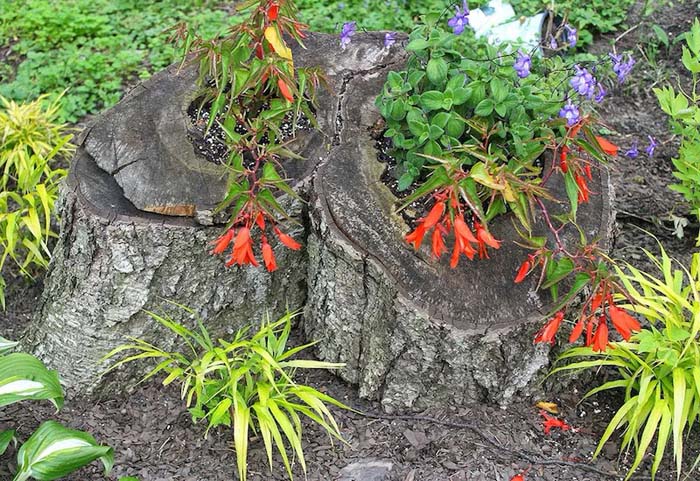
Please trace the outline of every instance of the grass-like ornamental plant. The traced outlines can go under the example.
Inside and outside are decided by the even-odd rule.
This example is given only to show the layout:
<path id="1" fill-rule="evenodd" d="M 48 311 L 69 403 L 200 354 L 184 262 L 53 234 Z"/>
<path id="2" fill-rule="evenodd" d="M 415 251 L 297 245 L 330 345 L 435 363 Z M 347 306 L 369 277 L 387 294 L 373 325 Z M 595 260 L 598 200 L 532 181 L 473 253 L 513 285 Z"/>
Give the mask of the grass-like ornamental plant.
<path id="1" fill-rule="evenodd" d="M 669 187 L 673 190 L 681 193 L 689 204 L 694 214 L 700 219 L 700 94 L 697 89 L 700 85 L 700 21 L 696 18 L 691 30 L 685 33 L 686 46 L 683 46 L 682 63 L 692 77 L 692 89 L 684 89 L 679 86 L 678 91 L 669 86 L 654 89 L 662 110 L 669 116 L 673 133 L 679 135 L 681 139 L 681 145 L 679 151 L 679 157 L 672 160 L 675 168 L 673 174 L 679 182 Z M 697 239 L 700 246 L 700 232 Z"/>
<path id="2" fill-rule="evenodd" d="M 653 480 L 668 444 L 672 443 L 677 472 L 680 477 L 683 454 L 683 439 L 697 422 L 700 414 L 700 275 L 700 253 L 694 253 L 689 271 L 681 265 L 678 269 L 673 269 L 673 262 L 661 247 L 660 259 L 646 251 L 647 255 L 660 270 L 661 276 L 657 277 L 628 265 L 625 271 L 617 267 L 619 278 L 626 288 L 630 303 L 618 306 L 624 310 L 613 315 L 621 321 L 630 316 L 626 311 L 638 314 L 648 321 L 649 325 L 623 342 L 613 342 L 607 352 L 596 352 L 590 347 L 569 348 L 558 361 L 577 359 L 573 363 L 558 367 L 552 373 L 570 370 L 576 371 L 611 367 L 618 373 L 615 378 L 588 392 L 587 397 L 606 390 L 624 389 L 625 401 L 611 420 L 600 440 L 594 456 L 598 455 L 615 430 L 624 429 L 621 444 L 622 449 L 634 449 L 635 457 L 627 476 L 628 480 L 639 465 L 656 436 L 656 444 L 651 472 Z"/>
<path id="3" fill-rule="evenodd" d="M 56 236 L 51 225 L 54 215 L 54 203 L 58 195 L 58 184 L 66 174 L 65 170 L 55 167 L 56 158 L 68 158 L 74 147 L 69 143 L 72 135 L 65 133 L 65 126 L 57 122 L 60 98 L 47 105 L 45 96 L 27 104 L 18 104 L 0 96 L 0 308 L 5 306 L 4 290 L 5 282 L 2 276 L 3 267 L 8 259 L 14 262 L 24 276 L 31 278 L 37 269 L 47 268 L 50 258 L 48 239 Z"/>
<path id="4" fill-rule="evenodd" d="M 185 352 L 167 351 L 140 339 L 133 338 L 131 343 L 117 347 L 104 358 L 108 359 L 129 351 L 134 351 L 111 366 L 110 370 L 132 361 L 153 358 L 159 363 L 145 376 L 144 380 L 162 372 L 167 375 L 162 384 L 167 385 L 177 380 L 181 385 L 181 394 L 195 422 L 205 418 L 208 430 L 219 425 L 232 426 L 238 476 L 242 481 L 246 479 L 249 437 L 254 433 L 262 437 L 271 470 L 273 450 L 277 449 L 291 480 L 293 478 L 290 458 L 297 458 L 305 473 L 306 466 L 302 444 L 302 416 L 322 426 L 332 436 L 343 441 L 339 428 L 326 404 L 348 409 L 345 405 L 311 387 L 296 383 L 293 378 L 296 369 L 336 369 L 344 365 L 311 360 L 297 359 L 296 355 L 314 343 L 287 348 L 294 313 L 288 313 L 277 321 L 263 320 L 258 330 L 249 336 L 249 328 L 240 329 L 231 341 L 219 340 L 214 344 L 201 321 L 197 319 L 198 331 L 190 330 L 170 317 L 149 312 L 149 316 L 179 336 L 185 345 Z M 196 316 L 194 311 L 179 305 L 187 315 Z"/>
<path id="5" fill-rule="evenodd" d="M 85 432 L 69 429 L 54 421 L 46 421 L 22 444 L 17 455 L 17 470 L 12 481 L 24 481 L 32 478 L 41 481 L 51 481 L 67 475 L 97 459 L 103 463 L 107 474 L 113 465 L 113 451 L 111 447 L 99 445 L 94 438 Z M 45 365 L 35 357 L 26 353 L 10 352 L 17 344 L 0 337 L 0 407 L 26 400 L 49 400 L 58 410 L 62 407 L 64 399 L 58 375 L 55 371 L 47 369 Z M 0 430 L 0 456 L 4 453 L 11 443 L 17 443 L 15 429 Z"/>

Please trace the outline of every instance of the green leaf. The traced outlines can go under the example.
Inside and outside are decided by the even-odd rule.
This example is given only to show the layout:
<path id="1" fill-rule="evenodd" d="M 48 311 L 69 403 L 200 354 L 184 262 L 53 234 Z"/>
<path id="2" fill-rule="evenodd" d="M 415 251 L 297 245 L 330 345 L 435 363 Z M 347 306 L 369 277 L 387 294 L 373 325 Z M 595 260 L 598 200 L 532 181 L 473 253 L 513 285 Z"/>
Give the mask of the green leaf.
<path id="1" fill-rule="evenodd" d="M 66 428 L 54 421 L 45 421 L 22 446 L 18 452 L 17 457 L 18 470 L 13 481 L 22 481 L 31 478 L 41 481 L 51 481 L 65 476 L 99 458 L 105 469 L 105 475 L 110 472 L 114 461 L 112 448 L 99 445 L 92 436 L 84 432 Z"/>
<path id="2" fill-rule="evenodd" d="M 448 66 L 446 62 L 443 58 L 431 58 L 427 64 L 426 71 L 428 78 L 432 84 L 441 88 L 445 83 L 447 79 Z"/>
<path id="3" fill-rule="evenodd" d="M 57 372 L 47 369 L 42 362 L 35 357 L 25 353 L 11 353 L 0 358 L 0 407 L 23 400 L 50 400 L 58 410 L 63 404 L 63 394 Z"/>
<path id="4" fill-rule="evenodd" d="M 564 257 L 558 260 L 551 260 L 553 267 L 551 272 L 547 275 L 542 287 L 546 289 L 559 282 L 571 273 L 575 267 L 573 262 L 569 257 Z"/>
<path id="5" fill-rule="evenodd" d="M 407 51 L 416 52 L 427 49 L 430 45 L 427 39 L 422 38 L 418 38 L 411 41 L 407 44 L 405 48 Z"/>
<path id="6" fill-rule="evenodd" d="M 566 191 L 570 204 L 572 217 L 575 219 L 577 214 L 578 201 L 579 191 L 578 186 L 574 178 L 571 169 L 564 175 L 565 187 Z"/>
<path id="7" fill-rule="evenodd" d="M 4 454 L 7 449 L 9 445 L 15 438 L 15 430 L 10 429 L 0 432 L 0 455 Z"/>
<path id="8" fill-rule="evenodd" d="M 443 93 L 435 90 L 431 90 L 423 93 L 420 97 L 420 106 L 429 111 L 441 109 L 443 104 Z"/>
<path id="9" fill-rule="evenodd" d="M 487 117 L 493 112 L 494 108 L 494 103 L 492 99 L 486 98 L 481 101 L 476 107 L 474 111 L 475 115 L 482 117 Z"/>

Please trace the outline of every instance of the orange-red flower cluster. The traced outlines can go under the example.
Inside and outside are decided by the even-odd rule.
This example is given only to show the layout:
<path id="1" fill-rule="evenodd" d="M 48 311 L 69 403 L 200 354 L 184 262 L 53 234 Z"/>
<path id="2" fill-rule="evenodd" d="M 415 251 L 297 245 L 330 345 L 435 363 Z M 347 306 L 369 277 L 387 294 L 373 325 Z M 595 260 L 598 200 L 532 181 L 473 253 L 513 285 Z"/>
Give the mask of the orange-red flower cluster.
<path id="1" fill-rule="evenodd" d="M 436 195 L 437 201 L 426 216 L 421 219 L 416 229 L 409 233 L 405 238 L 408 243 L 413 245 L 417 251 L 420 247 L 426 234 L 432 229 L 431 246 L 433 256 L 438 259 L 448 250 L 445 243 L 444 237 L 454 230 L 454 243 L 450 266 L 454 269 L 458 264 L 460 255 L 464 254 L 471 261 L 478 252 L 479 258 L 488 258 L 487 246 L 498 250 L 500 244 L 482 224 L 475 220 L 473 226 L 475 233 L 468 226 L 461 211 L 457 210 L 452 218 L 450 211 L 447 207 L 447 193 Z M 453 199 L 449 205 L 454 208 L 458 205 Z"/>
<path id="2" fill-rule="evenodd" d="M 233 246 L 230 257 L 226 264 L 227 268 L 233 265 L 251 265 L 256 267 L 259 265 L 253 251 L 253 241 L 251 235 L 251 225 L 244 225 L 236 230 L 233 226 L 213 242 L 214 247 L 211 253 L 215 255 L 223 253 L 233 242 Z M 265 234 L 265 222 L 262 214 L 258 214 L 255 224 L 259 227 L 262 232 L 261 237 L 261 255 L 266 269 L 271 272 L 277 270 L 276 258 Z M 297 250 L 301 248 L 301 245 L 288 235 L 282 232 L 277 226 L 273 226 L 273 231 L 281 243 L 292 250 Z"/>
<path id="3" fill-rule="evenodd" d="M 621 335 L 624 340 L 629 340 L 633 332 L 641 330 L 641 325 L 635 318 L 622 309 L 616 306 L 612 297 L 604 288 L 599 288 L 584 306 L 579 317 L 570 334 L 569 339 L 570 343 L 576 342 L 583 333 L 585 327 L 586 332 L 585 345 L 592 347 L 594 351 L 602 352 L 607 349 L 609 342 L 609 336 L 608 319 L 612 322 L 614 328 Z M 536 335 L 535 342 L 547 342 L 554 345 L 555 337 L 565 314 L 559 310 Z"/>

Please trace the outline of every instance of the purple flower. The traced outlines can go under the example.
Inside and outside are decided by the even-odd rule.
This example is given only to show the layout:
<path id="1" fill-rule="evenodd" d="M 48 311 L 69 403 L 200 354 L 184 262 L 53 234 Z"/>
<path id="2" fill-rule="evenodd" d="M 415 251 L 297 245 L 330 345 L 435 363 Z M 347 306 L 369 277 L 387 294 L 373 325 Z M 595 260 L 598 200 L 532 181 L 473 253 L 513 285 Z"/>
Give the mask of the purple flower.
<path id="1" fill-rule="evenodd" d="M 602 102 L 607 93 L 601 83 L 598 83 L 597 86 L 598 91 L 595 96 L 594 100 L 598 103 Z"/>
<path id="2" fill-rule="evenodd" d="M 388 48 L 396 42 L 396 32 L 389 32 L 385 34 L 384 39 L 384 48 Z"/>
<path id="3" fill-rule="evenodd" d="M 356 21 L 348 22 L 343 24 L 340 35 L 340 42 L 341 48 L 345 49 L 351 41 L 351 37 L 355 34 L 356 28 Z"/>
<path id="4" fill-rule="evenodd" d="M 575 64 L 576 74 L 571 78 L 570 83 L 571 87 L 580 95 L 584 96 L 590 99 L 594 95 L 597 82 L 595 78 L 588 70 Z"/>
<path id="5" fill-rule="evenodd" d="M 550 47 L 552 50 L 556 50 L 558 47 L 558 43 L 556 39 L 553 35 L 550 35 Z"/>
<path id="6" fill-rule="evenodd" d="M 579 110 L 577 106 L 571 103 L 571 100 L 568 100 L 566 105 L 559 111 L 559 116 L 567 120 L 567 126 L 570 127 L 576 124 L 580 119 L 580 114 Z"/>
<path id="7" fill-rule="evenodd" d="M 625 155 L 630 158 L 636 158 L 639 154 L 638 146 L 638 142 L 635 140 L 632 145 L 630 149 L 625 152 Z"/>
<path id="8" fill-rule="evenodd" d="M 627 57 L 627 61 L 623 61 L 622 55 L 612 54 L 614 53 L 608 53 L 613 63 L 612 67 L 615 74 L 617 75 L 619 83 L 623 83 L 624 81 L 631 71 L 636 62 L 632 56 L 628 52 Z"/>
<path id="9" fill-rule="evenodd" d="M 568 24 L 565 24 L 564 26 L 566 34 L 566 38 L 570 47 L 572 48 L 576 46 L 577 42 L 577 29 Z"/>
<path id="10" fill-rule="evenodd" d="M 460 35 L 464 31 L 465 27 L 469 24 L 469 11 L 467 3 L 467 0 L 463 0 L 463 5 L 462 9 L 456 6 L 456 12 L 454 16 L 448 20 L 448 26 L 453 29 L 453 33 L 456 35 Z"/>
<path id="11" fill-rule="evenodd" d="M 516 60 L 513 66 L 519 78 L 524 78 L 530 75 L 531 62 L 531 57 L 520 50 L 519 49 Z"/>
<path id="12" fill-rule="evenodd" d="M 651 136 L 650 135 L 648 136 L 650 144 L 647 146 L 645 150 L 648 156 L 651 157 L 654 155 L 655 148 L 656 148 L 658 144 L 655 139 Z"/>

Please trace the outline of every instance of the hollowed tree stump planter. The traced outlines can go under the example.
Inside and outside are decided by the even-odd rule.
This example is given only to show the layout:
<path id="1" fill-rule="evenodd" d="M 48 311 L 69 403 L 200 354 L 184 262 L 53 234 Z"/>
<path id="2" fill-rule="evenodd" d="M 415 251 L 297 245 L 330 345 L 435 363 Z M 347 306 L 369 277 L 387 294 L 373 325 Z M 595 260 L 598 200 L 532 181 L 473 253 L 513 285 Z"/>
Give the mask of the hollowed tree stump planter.
<path id="1" fill-rule="evenodd" d="M 222 229 L 213 223 L 211 211 L 226 190 L 222 168 L 197 155 L 187 136 L 192 127 L 185 111 L 197 95 L 194 68 L 169 68 L 142 84 L 119 104 L 105 113 L 82 137 L 63 196 L 61 233 L 39 310 L 25 342 L 61 373 L 70 389 L 91 392 L 105 386 L 98 360 L 130 335 L 173 346 L 173 336 L 156 325 L 144 312 L 164 306 L 163 298 L 172 299 L 199 312 L 215 335 L 222 335 L 260 319 L 266 310 L 279 315 L 285 308 L 305 306 L 302 324 L 307 339 L 319 340 L 317 354 L 320 359 L 347 363 L 339 376 L 359 387 L 360 396 L 379 399 L 386 409 L 418 409 L 430 406 L 489 400 L 502 402 L 530 388 L 549 362 L 547 346 L 535 346 L 532 341 L 551 300 L 534 291 L 536 278 L 517 285 L 512 280 L 526 253 L 511 241 L 517 238 L 508 214 L 492 222 L 491 232 L 504 243 L 487 261 L 461 261 L 457 269 L 431 259 L 427 249 L 416 253 L 403 239 L 410 227 L 395 213 L 397 200 L 380 179 L 387 165 L 378 161 L 373 130 L 380 116 L 373 103 L 389 71 L 400 69 L 407 58 L 399 44 L 383 49 L 383 33 L 357 34 L 346 50 L 339 49 L 337 37 L 314 33 L 306 42 L 307 49 L 294 49 L 296 65 L 318 65 L 326 70 L 333 91 L 320 93 L 318 115 L 322 132 L 306 132 L 297 141 L 297 149 L 307 160 L 289 164 L 287 173 L 305 202 L 281 199 L 300 223 L 291 232 L 306 245 L 300 252 L 278 248 L 280 269 L 272 274 L 260 268 L 225 268 L 221 258 L 210 257 L 208 244 Z M 579 209 L 578 220 L 587 237 L 608 240 L 613 220 L 607 172 L 599 170 L 591 186 L 596 195 Z M 566 198 L 562 184 L 551 187 L 560 198 Z M 565 232 L 565 242 L 575 242 L 577 232 Z M 120 375 L 137 380 L 138 370 Z"/>

